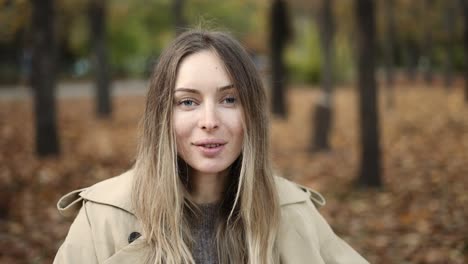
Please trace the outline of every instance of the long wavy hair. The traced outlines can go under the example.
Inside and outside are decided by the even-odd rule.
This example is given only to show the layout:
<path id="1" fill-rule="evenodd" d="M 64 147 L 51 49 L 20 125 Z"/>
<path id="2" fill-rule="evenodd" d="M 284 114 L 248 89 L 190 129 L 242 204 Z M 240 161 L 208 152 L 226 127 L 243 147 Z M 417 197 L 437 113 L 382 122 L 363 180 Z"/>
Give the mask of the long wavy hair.
<path id="1" fill-rule="evenodd" d="M 148 249 L 147 263 L 162 263 L 169 264 L 194 263 L 191 251 L 193 240 L 190 230 L 190 223 L 196 215 L 196 206 L 190 198 L 184 161 L 177 157 L 176 140 L 173 124 L 174 91 L 178 67 L 183 59 L 191 54 L 205 50 L 213 51 L 223 61 L 226 70 L 238 92 L 243 111 L 244 131 L 243 143 L 241 155 L 231 166 L 228 183 L 222 199 L 216 229 L 216 240 L 219 263 L 234 263 L 267 264 L 279 262 L 279 255 L 276 249 L 276 237 L 279 224 L 279 206 L 275 183 L 273 178 L 269 151 L 268 114 L 265 92 L 258 73 L 250 57 L 241 45 L 229 35 L 225 33 L 194 30 L 182 34 L 162 53 L 151 77 L 144 115 L 142 120 L 139 147 L 135 165 L 132 198 L 137 218 L 141 221 L 145 245 Z"/>

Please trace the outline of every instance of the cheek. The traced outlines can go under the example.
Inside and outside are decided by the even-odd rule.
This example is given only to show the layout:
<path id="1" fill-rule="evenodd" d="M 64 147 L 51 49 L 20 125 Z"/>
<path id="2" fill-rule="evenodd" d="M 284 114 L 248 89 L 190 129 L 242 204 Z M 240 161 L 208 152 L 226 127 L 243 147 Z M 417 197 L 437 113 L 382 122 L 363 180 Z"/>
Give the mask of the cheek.
<path id="1" fill-rule="evenodd" d="M 183 112 L 175 111 L 173 115 L 173 127 L 175 132 L 179 135 L 183 135 L 187 133 L 193 125 L 193 115 L 188 114 Z"/>
<path id="2" fill-rule="evenodd" d="M 190 136 L 190 124 L 189 120 L 186 120 L 183 115 L 178 114 L 174 114 L 173 117 L 173 128 L 175 133 L 177 146 L 177 151 L 180 152 L 181 148 L 182 147 L 184 142 L 188 140 Z"/>
<path id="3" fill-rule="evenodd" d="M 244 136 L 244 131 L 243 124 L 241 121 L 236 127 L 234 130 L 236 135 L 240 141 L 242 141 Z"/>
<path id="4" fill-rule="evenodd" d="M 231 127 L 231 131 L 233 131 L 234 136 L 237 138 L 238 142 L 242 145 L 243 140 L 244 136 L 244 124 L 242 112 L 239 112 L 234 120 L 236 120 Z"/>

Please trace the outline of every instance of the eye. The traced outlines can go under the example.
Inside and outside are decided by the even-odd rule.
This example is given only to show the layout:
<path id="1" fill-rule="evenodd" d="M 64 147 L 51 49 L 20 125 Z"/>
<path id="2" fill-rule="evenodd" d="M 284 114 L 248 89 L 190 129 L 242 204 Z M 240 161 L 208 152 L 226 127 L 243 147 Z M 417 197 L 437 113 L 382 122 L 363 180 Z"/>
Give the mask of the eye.
<path id="1" fill-rule="evenodd" d="M 181 101 L 181 104 L 185 106 L 192 106 L 194 105 L 194 101 L 189 99 Z"/>
<path id="2" fill-rule="evenodd" d="M 196 105 L 196 102 L 194 100 L 190 99 L 183 99 L 179 101 L 178 101 L 177 105 L 179 106 L 186 107 L 192 107 Z"/>
<path id="3" fill-rule="evenodd" d="M 231 104 L 231 105 L 236 103 L 237 102 L 237 98 L 233 96 L 228 96 L 223 99 L 223 103 L 227 104 Z"/>

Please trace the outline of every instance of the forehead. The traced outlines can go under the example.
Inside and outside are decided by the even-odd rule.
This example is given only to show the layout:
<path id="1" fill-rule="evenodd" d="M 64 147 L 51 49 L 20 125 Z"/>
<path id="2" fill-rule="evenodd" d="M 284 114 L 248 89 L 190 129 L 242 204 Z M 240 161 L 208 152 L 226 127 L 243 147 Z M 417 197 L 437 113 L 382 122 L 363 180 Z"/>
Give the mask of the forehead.
<path id="1" fill-rule="evenodd" d="M 189 55 L 183 59 L 179 65 L 176 78 L 175 88 L 181 87 L 192 88 L 207 88 L 224 86 L 231 83 L 231 79 L 226 71 L 224 63 L 215 52 L 208 50 L 203 50 Z"/>

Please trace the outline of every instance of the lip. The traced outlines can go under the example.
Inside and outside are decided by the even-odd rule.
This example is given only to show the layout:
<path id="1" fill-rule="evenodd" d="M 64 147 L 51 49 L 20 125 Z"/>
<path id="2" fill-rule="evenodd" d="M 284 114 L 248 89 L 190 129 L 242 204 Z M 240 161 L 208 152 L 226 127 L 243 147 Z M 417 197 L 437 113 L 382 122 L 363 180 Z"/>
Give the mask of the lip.
<path id="1" fill-rule="evenodd" d="M 219 139 L 205 139 L 201 140 L 198 140 L 192 143 L 193 145 L 197 146 L 201 146 L 205 145 L 214 144 L 225 145 L 227 142 L 225 140 Z"/>
<path id="2" fill-rule="evenodd" d="M 206 139 L 202 140 L 199 140 L 192 143 L 201 153 L 204 156 L 209 157 L 213 157 L 219 154 L 224 148 L 227 143 L 225 140 L 217 139 Z M 215 147 L 206 147 L 206 145 L 210 145 L 215 144 L 219 145 Z"/>

